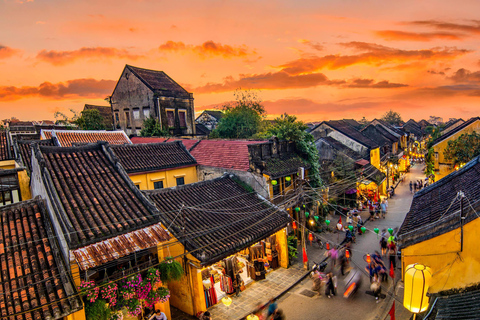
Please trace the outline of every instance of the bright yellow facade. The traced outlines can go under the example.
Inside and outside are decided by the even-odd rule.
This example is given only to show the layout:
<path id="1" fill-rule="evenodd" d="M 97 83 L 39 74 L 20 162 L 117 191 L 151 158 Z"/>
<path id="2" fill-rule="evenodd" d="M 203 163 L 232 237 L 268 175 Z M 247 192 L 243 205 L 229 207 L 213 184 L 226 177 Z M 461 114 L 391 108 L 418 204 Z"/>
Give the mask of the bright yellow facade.
<path id="1" fill-rule="evenodd" d="M 5 161 L 0 161 L 0 169 L 3 170 L 13 169 L 16 168 L 16 164 L 15 160 L 3 160 Z"/>
<path id="2" fill-rule="evenodd" d="M 480 227 L 480 217 L 464 225 L 463 252 L 460 252 L 460 228 L 451 231 L 431 239 L 410 246 L 402 249 L 402 276 L 407 266 L 414 263 L 418 263 L 430 267 L 433 275 L 430 288 L 428 293 L 435 293 L 455 288 L 463 288 L 480 283 L 480 252 L 478 249 L 478 231 Z"/>
<path id="3" fill-rule="evenodd" d="M 370 163 L 375 167 L 378 169 L 380 169 L 380 150 L 379 148 L 375 148 L 370 151 Z"/>
<path id="4" fill-rule="evenodd" d="M 198 182 L 196 166 L 190 166 L 188 167 L 174 168 L 162 171 L 158 171 L 141 173 L 133 173 L 129 175 L 133 183 L 138 186 L 140 190 L 154 190 L 154 183 L 162 181 L 163 183 L 163 188 L 168 188 L 177 186 L 177 178 L 184 178 L 184 184 L 189 184 L 193 183 Z"/>
<path id="5" fill-rule="evenodd" d="M 458 138 L 463 134 L 470 134 L 475 131 L 476 132 L 480 132 L 480 119 L 472 123 L 444 140 L 439 142 L 433 146 L 434 154 L 434 166 L 436 181 L 441 179 L 455 170 L 454 166 L 452 161 L 445 159 L 444 155 L 444 151 L 448 145 L 448 141 L 452 141 Z"/>

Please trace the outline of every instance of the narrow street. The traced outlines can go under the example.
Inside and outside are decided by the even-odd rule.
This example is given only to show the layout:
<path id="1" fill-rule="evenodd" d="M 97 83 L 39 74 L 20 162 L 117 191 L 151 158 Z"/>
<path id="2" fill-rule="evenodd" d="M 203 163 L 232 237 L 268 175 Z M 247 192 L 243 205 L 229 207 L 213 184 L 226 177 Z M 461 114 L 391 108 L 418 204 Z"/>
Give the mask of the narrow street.
<path id="1" fill-rule="evenodd" d="M 365 293 L 369 288 L 369 277 L 364 273 L 362 285 L 353 298 L 347 299 L 343 298 L 344 282 L 339 270 L 335 269 L 338 279 L 338 291 L 336 296 L 329 299 L 322 292 L 321 296 L 315 295 L 311 297 L 312 280 L 307 278 L 287 292 L 278 302 L 279 308 L 283 310 L 287 320 L 306 319 L 323 319 L 327 320 L 346 319 L 376 319 L 383 320 L 384 313 L 389 310 L 393 302 L 392 291 L 392 279 L 382 285 L 382 293 L 386 294 L 385 300 L 381 300 L 377 304 L 374 297 Z M 369 230 L 379 228 L 381 233 L 383 229 L 392 228 L 396 230 L 402 223 L 410 207 L 413 196 L 409 189 L 409 182 L 424 179 L 423 164 L 416 164 L 405 177 L 404 181 L 399 184 L 395 191 L 395 195 L 390 200 L 386 218 L 367 222 L 365 227 Z M 379 250 L 379 237 L 373 231 L 368 231 L 363 235 L 357 236 L 357 240 L 352 249 L 352 265 L 356 265 L 364 271 L 366 264 L 363 255 Z M 396 298 L 396 319 L 408 319 L 411 315 L 402 307 L 403 293 L 401 286 Z M 400 261 L 397 259 L 396 282 L 400 280 Z M 319 261 L 324 257 L 319 255 L 318 257 L 310 255 L 309 260 Z M 338 216 L 330 219 L 338 222 Z"/>

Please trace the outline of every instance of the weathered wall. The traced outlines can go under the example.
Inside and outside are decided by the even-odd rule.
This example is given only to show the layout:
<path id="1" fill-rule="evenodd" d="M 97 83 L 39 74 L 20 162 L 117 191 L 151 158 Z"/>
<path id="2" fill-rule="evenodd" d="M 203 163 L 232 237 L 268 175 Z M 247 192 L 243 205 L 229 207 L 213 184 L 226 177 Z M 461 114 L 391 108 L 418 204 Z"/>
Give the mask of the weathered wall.
<path id="1" fill-rule="evenodd" d="M 286 228 L 284 228 L 276 233 L 276 240 L 278 244 L 278 251 L 279 265 L 284 268 L 288 268 L 289 265 L 288 252 L 287 235 Z"/>
<path id="2" fill-rule="evenodd" d="M 22 170 L 17 173 L 20 190 L 21 196 L 22 201 L 28 200 L 32 198 L 30 187 L 30 178 L 26 170 Z"/>
<path id="3" fill-rule="evenodd" d="M 196 166 L 192 166 L 190 167 L 181 168 L 175 169 L 170 169 L 165 171 L 161 171 L 138 174 L 129 174 L 132 181 L 135 185 L 139 185 L 140 190 L 154 190 L 154 182 L 163 181 L 164 188 L 176 187 L 176 178 L 184 177 L 185 184 L 189 184 L 193 183 L 198 182 Z"/>
<path id="4" fill-rule="evenodd" d="M 17 166 L 16 165 L 15 160 L 3 160 L 5 161 L 0 161 L 0 169 L 4 170 L 13 169 Z"/>

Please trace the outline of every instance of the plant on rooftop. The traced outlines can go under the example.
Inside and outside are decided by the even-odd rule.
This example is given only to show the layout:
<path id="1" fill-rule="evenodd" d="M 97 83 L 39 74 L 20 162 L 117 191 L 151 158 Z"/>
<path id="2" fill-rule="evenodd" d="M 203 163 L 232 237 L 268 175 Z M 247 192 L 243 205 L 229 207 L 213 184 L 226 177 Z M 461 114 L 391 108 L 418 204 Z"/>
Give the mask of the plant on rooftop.
<path id="1" fill-rule="evenodd" d="M 164 262 L 163 260 L 163 262 L 159 264 L 160 276 L 162 282 L 168 282 L 174 280 L 180 280 L 184 273 L 184 271 L 182 265 L 171 257 L 166 257 Z"/>
<path id="2" fill-rule="evenodd" d="M 152 116 L 150 116 L 150 117 L 144 120 L 140 134 L 143 137 L 152 137 L 150 136 L 165 137 L 170 136 L 170 134 L 168 130 L 166 130 L 162 129 L 162 126 L 158 119 L 157 119 Z"/>
<path id="3" fill-rule="evenodd" d="M 80 129 L 85 130 L 102 130 L 106 129 L 104 123 L 104 119 L 101 115 L 98 109 L 90 109 L 88 110 L 84 110 L 81 112 L 81 116 L 77 117 L 74 122 Z"/>

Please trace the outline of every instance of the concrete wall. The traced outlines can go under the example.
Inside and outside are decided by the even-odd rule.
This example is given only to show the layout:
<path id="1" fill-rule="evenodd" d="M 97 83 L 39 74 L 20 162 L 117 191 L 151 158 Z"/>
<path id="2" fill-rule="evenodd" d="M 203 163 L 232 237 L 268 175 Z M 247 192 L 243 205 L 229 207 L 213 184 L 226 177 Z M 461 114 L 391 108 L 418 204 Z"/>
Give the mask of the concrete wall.
<path id="1" fill-rule="evenodd" d="M 225 173 L 231 173 L 236 175 L 239 179 L 247 184 L 251 187 L 258 193 L 265 198 L 268 199 L 270 198 L 270 191 L 265 176 L 261 175 L 251 172 L 235 170 L 214 167 L 199 165 L 197 167 L 197 171 L 198 181 L 204 181 L 211 180 L 217 178 L 221 176 Z"/>
<path id="2" fill-rule="evenodd" d="M 139 186 L 140 190 L 154 190 L 154 182 L 163 181 L 164 188 L 168 188 L 177 186 L 176 182 L 176 178 L 183 177 L 185 184 L 189 184 L 193 183 L 198 182 L 196 166 L 187 167 L 175 169 L 171 169 L 164 171 L 151 172 L 147 173 L 135 174 L 128 174 L 134 184 Z"/>

